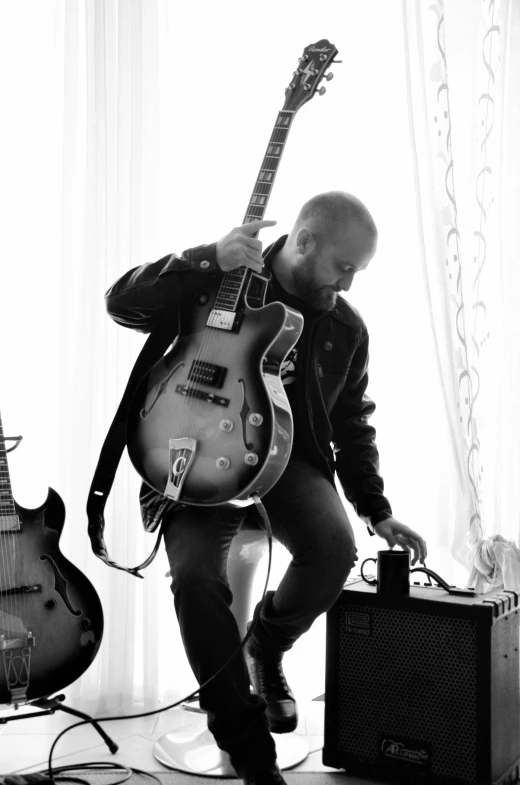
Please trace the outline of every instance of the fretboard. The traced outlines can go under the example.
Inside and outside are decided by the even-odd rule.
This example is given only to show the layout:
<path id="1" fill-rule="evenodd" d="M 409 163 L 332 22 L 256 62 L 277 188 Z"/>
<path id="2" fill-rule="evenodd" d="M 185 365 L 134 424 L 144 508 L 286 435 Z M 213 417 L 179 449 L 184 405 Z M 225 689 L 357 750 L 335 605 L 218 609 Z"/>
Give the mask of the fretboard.
<path id="1" fill-rule="evenodd" d="M 263 219 L 285 144 L 295 112 L 282 109 L 278 114 L 262 163 L 244 218 L 243 224 Z M 246 276 L 250 268 L 242 267 L 225 274 L 220 286 L 214 306 L 217 309 L 235 311 Z"/>
<path id="2" fill-rule="evenodd" d="M 0 415 L 0 517 L 11 515 L 15 514 L 15 506 L 12 491 L 8 465 L 7 458 L 7 453 L 1 418 Z"/>

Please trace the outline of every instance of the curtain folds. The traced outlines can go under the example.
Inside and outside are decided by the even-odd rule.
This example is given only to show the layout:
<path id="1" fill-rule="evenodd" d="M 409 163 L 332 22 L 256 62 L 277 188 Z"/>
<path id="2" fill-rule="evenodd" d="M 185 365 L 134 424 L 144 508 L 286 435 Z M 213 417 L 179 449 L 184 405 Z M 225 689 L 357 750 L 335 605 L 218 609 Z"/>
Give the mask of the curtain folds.
<path id="1" fill-rule="evenodd" d="M 411 132 L 414 148 L 418 224 L 420 228 L 422 264 L 437 358 L 457 475 L 451 479 L 457 492 L 451 522 L 451 555 L 471 572 L 470 581 L 488 590 L 497 585 L 497 575 L 486 581 L 473 567 L 484 538 L 499 534 L 516 540 L 519 526 L 517 495 L 512 479 L 517 473 L 519 457 L 518 436 L 520 421 L 511 393 L 518 381 L 518 326 L 517 294 L 508 283 L 517 276 L 519 241 L 518 226 L 512 218 L 513 204 L 518 210 L 518 185 L 512 173 L 518 165 L 518 153 L 512 139 L 518 131 L 518 56 L 516 52 L 520 21 L 518 5 L 507 0 L 481 0 L 475 3 L 418 2 L 403 0 L 403 13 Z M 507 588 L 520 588 L 520 574 L 510 579 Z"/>
<path id="2" fill-rule="evenodd" d="M 158 2 L 98 0 L 64 4 L 65 50 L 63 185 L 63 246 L 61 276 L 62 307 L 60 332 L 62 364 L 60 412 L 62 417 L 60 456 L 60 487 L 65 488 L 68 517 L 72 522 L 63 537 L 83 537 L 84 552 L 75 552 L 75 562 L 91 577 L 101 596 L 105 617 L 104 639 L 98 657 L 79 681 L 70 688 L 71 697 L 96 712 L 128 710 L 140 704 L 150 707 L 173 696 L 168 684 L 160 685 L 159 672 L 161 616 L 156 612 L 158 593 L 168 594 L 164 571 L 147 569 L 144 582 L 108 568 L 91 554 L 86 533 L 85 503 L 99 452 L 144 337 L 116 326 L 105 314 L 102 295 L 121 273 L 141 262 L 157 233 L 158 167 Z M 105 511 L 107 548 L 120 564 L 137 565 L 153 546 L 153 540 L 142 531 L 137 500 L 139 479 L 127 460 L 122 460 Z"/>

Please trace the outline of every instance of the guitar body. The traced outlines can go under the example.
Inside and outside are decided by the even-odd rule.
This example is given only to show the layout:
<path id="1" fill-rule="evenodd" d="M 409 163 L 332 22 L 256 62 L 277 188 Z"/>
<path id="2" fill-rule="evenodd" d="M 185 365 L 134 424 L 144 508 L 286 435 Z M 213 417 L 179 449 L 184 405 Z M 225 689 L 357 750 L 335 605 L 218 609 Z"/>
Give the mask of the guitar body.
<path id="1" fill-rule="evenodd" d="M 282 361 L 296 342 L 302 330 L 303 318 L 299 313 L 277 302 L 253 309 L 244 301 L 240 316 L 240 328 L 235 332 L 206 327 L 216 296 L 216 290 L 189 315 L 181 319 L 181 332 L 172 349 L 152 368 L 137 390 L 127 424 L 127 446 L 132 463 L 145 482 L 161 494 L 186 504 L 243 506 L 250 503 L 252 494 L 263 495 L 274 485 L 288 463 L 292 441 L 292 415 L 279 373 Z M 213 382 L 204 373 L 210 363 Z"/>
<path id="2" fill-rule="evenodd" d="M 102 607 L 96 591 L 84 574 L 62 555 L 59 549 L 59 541 L 65 518 L 65 507 L 59 495 L 50 487 L 45 503 L 36 509 L 27 509 L 14 502 L 14 515 L 2 516 L 3 526 L 0 535 L 1 562 L 0 585 L 0 705 L 21 704 L 50 695 L 62 689 L 80 677 L 93 661 L 101 642 L 103 627 Z M 17 516 L 20 523 L 18 530 L 8 530 Z"/>

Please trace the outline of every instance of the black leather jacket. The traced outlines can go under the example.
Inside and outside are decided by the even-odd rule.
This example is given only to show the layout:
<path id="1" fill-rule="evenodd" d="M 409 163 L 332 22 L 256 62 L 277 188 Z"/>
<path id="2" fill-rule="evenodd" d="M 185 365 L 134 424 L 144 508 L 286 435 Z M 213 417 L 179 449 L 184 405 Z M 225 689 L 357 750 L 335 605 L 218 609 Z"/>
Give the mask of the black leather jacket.
<path id="1" fill-rule="evenodd" d="M 373 535 L 374 525 L 392 515 L 391 505 L 383 493 L 384 484 L 379 472 L 379 456 L 375 441 L 375 429 L 367 423 L 376 406 L 365 392 L 368 382 L 368 331 L 360 314 L 342 298 L 338 297 L 335 310 L 319 313 L 308 319 L 299 343 L 297 393 L 295 418 L 304 428 L 303 441 L 307 457 L 321 467 L 332 483 L 336 472 L 347 499 Z M 216 243 L 186 250 L 180 257 L 174 254 L 164 257 L 157 262 L 144 264 L 125 273 L 105 294 L 107 312 L 119 324 L 147 333 L 153 329 L 164 309 L 174 309 L 187 298 L 199 295 L 209 284 L 216 284 L 223 274 L 216 262 Z M 178 504 L 157 493 L 143 483 L 140 496 L 143 522 L 147 531 L 155 530 L 168 507 Z M 269 270 L 271 260 L 286 241 L 286 234 L 264 251 L 264 265 Z M 266 301 L 275 299 L 270 285 Z"/>

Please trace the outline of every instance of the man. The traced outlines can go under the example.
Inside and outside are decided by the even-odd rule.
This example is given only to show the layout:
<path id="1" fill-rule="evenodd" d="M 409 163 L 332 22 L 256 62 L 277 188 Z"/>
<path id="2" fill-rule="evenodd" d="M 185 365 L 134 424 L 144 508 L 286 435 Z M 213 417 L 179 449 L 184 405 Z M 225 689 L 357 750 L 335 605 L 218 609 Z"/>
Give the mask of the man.
<path id="1" fill-rule="evenodd" d="M 367 423 L 376 406 L 365 394 L 368 381 L 368 333 L 360 314 L 337 294 L 350 289 L 355 275 L 366 268 L 376 251 L 377 231 L 370 213 L 358 199 L 341 191 L 314 196 L 302 208 L 289 235 L 281 237 L 262 254 L 262 242 L 252 235 L 275 221 L 256 221 L 233 229 L 214 245 L 200 246 L 129 271 L 106 294 L 107 311 L 120 324 L 149 333 L 165 309 L 176 309 L 186 298 L 217 284 L 224 273 L 242 266 L 273 273 L 266 301 L 279 300 L 303 313 L 305 329 L 284 363 L 281 374 L 295 420 L 291 458 L 279 481 L 262 499 L 271 521 L 273 535 L 288 548 L 293 558 L 276 592 L 268 592 L 264 605 L 258 604 L 253 615 L 259 622 L 245 656 L 237 656 L 216 680 L 200 691 L 200 705 L 207 711 L 208 725 L 221 749 L 228 751 L 236 771 L 248 785 L 283 783 L 270 733 L 293 731 L 297 723 L 296 703 L 281 669 L 282 656 L 321 614 L 333 605 L 358 557 L 353 530 L 334 484 L 335 473 L 360 518 L 391 547 L 398 545 L 414 554 L 413 564 L 427 557 L 425 540 L 393 517 L 391 507 L 383 492 L 374 428 Z M 250 510 L 182 506 L 142 484 L 141 501 L 144 524 L 150 532 L 163 522 L 165 543 L 170 564 L 175 607 L 186 652 L 199 684 L 210 678 L 240 645 L 240 635 L 230 607 L 232 598 L 225 572 L 230 543 Z"/>

